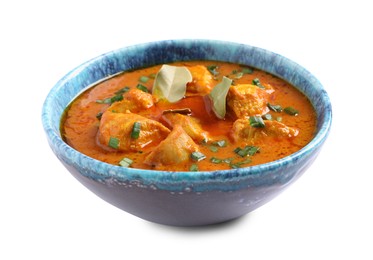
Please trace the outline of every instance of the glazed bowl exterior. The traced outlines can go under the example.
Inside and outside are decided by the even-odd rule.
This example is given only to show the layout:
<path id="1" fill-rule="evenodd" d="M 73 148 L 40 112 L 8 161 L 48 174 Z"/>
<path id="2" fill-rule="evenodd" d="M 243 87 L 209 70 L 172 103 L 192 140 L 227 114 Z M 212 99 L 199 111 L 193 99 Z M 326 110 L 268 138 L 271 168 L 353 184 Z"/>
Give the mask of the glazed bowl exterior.
<path id="1" fill-rule="evenodd" d="M 332 111 L 330 101 L 326 92 L 318 80 L 301 66 L 278 54 L 252 46 L 229 42 L 210 40 L 169 40 L 142 44 L 123 48 L 102 55 L 82 64 L 63 77 L 51 90 L 44 103 L 42 111 L 42 122 L 50 147 L 58 158 L 73 176 L 96 195 L 115 206 L 129 213 L 149 221 L 168 225 L 185 226 L 207 225 L 228 221 L 249 213 L 272 199 L 300 177 L 316 158 L 329 133 L 332 117 Z M 242 64 L 266 71 L 287 81 L 298 88 L 309 98 L 317 113 L 317 133 L 311 142 L 301 150 L 280 160 L 256 166 L 228 170 L 197 172 L 179 172 L 133 169 L 108 164 L 89 157 L 73 149 L 62 140 L 60 132 L 60 121 L 65 109 L 74 98 L 85 89 L 102 80 L 123 71 L 176 61 L 186 61 L 188 60 L 215 60 Z"/>

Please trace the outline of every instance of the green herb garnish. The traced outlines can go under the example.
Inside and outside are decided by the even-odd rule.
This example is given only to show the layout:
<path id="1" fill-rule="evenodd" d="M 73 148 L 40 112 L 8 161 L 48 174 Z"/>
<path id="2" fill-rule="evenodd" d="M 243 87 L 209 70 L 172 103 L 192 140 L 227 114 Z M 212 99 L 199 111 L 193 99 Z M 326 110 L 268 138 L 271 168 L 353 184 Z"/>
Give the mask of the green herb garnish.
<path id="1" fill-rule="evenodd" d="M 138 89 L 144 92 L 149 93 L 149 91 L 147 87 L 141 84 L 139 84 L 135 87 Z"/>
<path id="2" fill-rule="evenodd" d="M 131 88 L 127 86 L 115 92 L 116 95 L 121 95 L 129 91 L 130 89 Z"/>
<path id="3" fill-rule="evenodd" d="M 119 95 L 116 95 L 112 97 L 101 100 L 96 100 L 96 103 L 105 104 L 111 104 L 115 102 L 123 100 L 123 95 L 121 94 L 117 94 Z"/>
<path id="4" fill-rule="evenodd" d="M 230 166 L 231 168 L 236 169 L 241 167 L 242 165 L 247 164 L 252 162 L 251 159 L 246 159 L 244 160 L 239 162 L 231 163 Z"/>
<path id="5" fill-rule="evenodd" d="M 123 94 L 129 91 L 131 89 L 127 86 L 119 90 L 114 93 L 115 95 L 111 97 L 100 100 L 101 99 L 97 100 L 96 99 L 96 103 L 103 104 L 110 104 L 110 105 L 115 102 L 123 100 Z"/>
<path id="6" fill-rule="evenodd" d="M 198 170 L 198 165 L 196 164 L 192 164 L 189 169 L 189 171 L 198 171 L 199 169 Z"/>
<path id="7" fill-rule="evenodd" d="M 223 161 L 222 162 L 229 164 L 235 159 L 233 158 L 226 158 L 221 160 Z"/>
<path id="8" fill-rule="evenodd" d="M 227 141 L 225 140 L 218 140 L 220 141 L 216 141 L 211 144 L 218 146 L 219 147 L 226 147 L 227 145 Z"/>
<path id="9" fill-rule="evenodd" d="M 118 149 L 120 141 L 119 138 L 114 137 L 110 137 L 108 144 L 109 147 L 116 149 Z"/>
<path id="10" fill-rule="evenodd" d="M 140 82 L 145 83 L 149 80 L 149 77 L 145 76 L 141 76 L 139 79 Z"/>
<path id="11" fill-rule="evenodd" d="M 131 138 L 134 139 L 138 139 L 140 135 L 141 123 L 139 122 L 135 122 L 133 125 L 133 126 L 131 134 Z"/>
<path id="12" fill-rule="evenodd" d="M 259 87 L 260 88 L 264 89 L 266 87 L 263 86 L 258 78 L 256 78 L 252 80 L 252 82 L 254 85 Z"/>
<path id="13" fill-rule="evenodd" d="M 211 157 L 210 159 L 210 163 L 211 162 L 215 164 L 219 164 L 223 162 L 223 160 L 215 157 Z"/>
<path id="14" fill-rule="evenodd" d="M 217 149 L 219 148 L 213 145 L 212 145 L 210 146 L 209 147 L 210 151 L 214 152 L 218 152 L 219 149 Z"/>
<path id="15" fill-rule="evenodd" d="M 134 161 L 128 158 L 123 158 L 119 163 L 120 166 L 125 167 L 129 167 L 133 162 Z"/>
<path id="16" fill-rule="evenodd" d="M 253 73 L 253 69 L 248 67 L 243 67 L 241 71 L 243 72 L 241 73 L 248 74 L 252 74 Z"/>
<path id="17" fill-rule="evenodd" d="M 196 161 L 200 161 L 206 158 L 206 157 L 203 153 L 196 151 L 194 152 L 192 152 L 191 155 L 192 160 Z"/>
<path id="18" fill-rule="evenodd" d="M 243 148 L 237 147 L 234 151 L 235 153 L 241 157 L 252 156 L 260 150 L 260 148 L 255 146 L 246 146 Z"/>
<path id="19" fill-rule="evenodd" d="M 268 114 L 263 115 L 262 118 L 265 120 L 272 120 L 272 115 L 268 113 Z"/>
<path id="20" fill-rule="evenodd" d="M 234 73 L 235 77 L 233 78 L 238 79 L 243 78 L 241 77 L 245 74 L 242 72 L 238 72 Z"/>
<path id="21" fill-rule="evenodd" d="M 269 103 L 267 103 L 267 107 L 271 110 L 275 112 L 282 112 L 282 107 L 279 105 L 273 105 Z"/>
<path id="22" fill-rule="evenodd" d="M 249 120 L 250 126 L 257 128 L 261 128 L 265 127 L 265 124 L 262 118 L 263 117 L 257 116 L 250 116 Z"/>
<path id="23" fill-rule="evenodd" d="M 217 71 L 218 67 L 217 65 L 208 65 L 210 66 L 206 66 L 206 67 L 210 73 L 214 76 L 216 76 L 220 73 Z"/>
<path id="24" fill-rule="evenodd" d="M 285 109 L 284 107 L 284 112 L 288 114 L 293 116 L 297 116 L 299 113 L 300 112 L 296 109 L 292 107 L 286 107 Z"/>

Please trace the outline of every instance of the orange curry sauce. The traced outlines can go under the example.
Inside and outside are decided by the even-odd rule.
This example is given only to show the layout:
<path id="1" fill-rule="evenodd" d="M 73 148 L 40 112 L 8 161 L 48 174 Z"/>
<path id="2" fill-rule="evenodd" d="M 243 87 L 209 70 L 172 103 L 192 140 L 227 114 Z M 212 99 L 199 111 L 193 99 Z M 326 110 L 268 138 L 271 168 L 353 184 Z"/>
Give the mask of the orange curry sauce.
<path id="1" fill-rule="evenodd" d="M 243 158 L 233 151 L 238 147 L 244 148 L 248 143 L 233 141 L 231 135 L 232 126 L 237 118 L 231 110 L 227 107 L 227 113 L 224 119 L 218 119 L 211 110 L 211 105 L 207 97 L 197 95 L 185 97 L 177 103 L 158 102 L 152 107 L 141 113 L 141 115 L 158 121 L 162 123 L 162 112 L 167 109 L 184 108 L 190 108 L 192 115 L 200 120 L 202 129 L 209 133 L 211 140 L 207 143 L 198 143 L 200 152 L 207 157 L 197 162 L 191 159 L 183 163 L 156 168 L 143 162 L 146 157 L 159 143 L 151 143 L 138 151 L 130 152 L 121 152 L 99 143 L 97 136 L 100 122 L 96 115 L 105 111 L 110 105 L 95 102 L 113 96 L 115 92 L 126 86 L 134 88 L 140 83 L 148 88 L 151 93 L 155 75 L 162 65 L 122 73 L 106 80 L 88 89 L 80 95 L 69 105 L 61 122 L 61 130 L 63 138 L 70 146 L 86 155 L 101 161 L 116 165 L 124 158 L 129 158 L 134 162 L 128 167 L 147 169 L 153 169 L 177 171 L 189 171 L 192 165 L 197 165 L 199 171 L 206 171 L 224 169 L 230 169 L 234 167 L 247 167 L 276 160 L 291 154 L 305 146 L 314 136 L 316 125 L 316 115 L 314 109 L 308 99 L 303 94 L 288 83 L 268 73 L 255 69 L 239 77 L 233 72 L 242 71 L 241 65 L 222 62 L 210 61 L 173 62 L 174 66 L 185 66 L 202 65 L 206 66 L 217 65 L 220 76 L 224 75 L 234 80 L 234 84 L 252 84 L 253 79 L 258 78 L 262 85 L 269 86 L 274 89 L 268 103 L 281 105 L 282 108 L 292 107 L 300 111 L 296 116 L 281 112 L 276 112 L 272 110 L 268 112 L 274 120 L 280 121 L 287 126 L 297 129 L 299 133 L 293 138 L 279 138 L 275 136 L 271 136 L 260 138 L 253 144 L 260 149 L 256 154 Z M 211 141 L 225 140 L 227 146 L 211 148 Z M 141 76 L 146 76 L 150 79 L 144 83 L 139 81 Z M 229 159 L 219 163 L 211 161 L 211 157 L 220 160 Z M 221 78 L 214 80 L 215 84 L 220 82 Z"/>

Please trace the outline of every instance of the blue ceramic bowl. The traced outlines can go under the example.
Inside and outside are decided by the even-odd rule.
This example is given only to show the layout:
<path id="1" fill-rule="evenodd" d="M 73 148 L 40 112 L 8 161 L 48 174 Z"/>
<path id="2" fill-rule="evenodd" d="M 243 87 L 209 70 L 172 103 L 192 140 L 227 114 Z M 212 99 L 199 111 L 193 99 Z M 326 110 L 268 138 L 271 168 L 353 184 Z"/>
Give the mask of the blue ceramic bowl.
<path id="1" fill-rule="evenodd" d="M 301 66 L 282 56 L 256 47 L 235 43 L 210 40 L 169 40 L 127 47 L 104 54 L 85 63 L 74 69 L 59 81 L 51 90 L 45 101 L 42 112 L 42 121 L 50 146 L 57 157 L 76 179 L 101 198 L 124 211 L 153 222 L 178 226 L 190 226 L 214 224 L 234 219 L 250 212 L 271 200 L 302 175 L 315 159 L 328 135 L 332 118 L 331 105 L 327 94 L 317 79 Z M 202 172 L 173 172 L 125 168 L 104 163 L 86 156 L 70 147 L 61 139 L 60 128 L 60 119 L 66 107 L 80 92 L 93 84 L 118 72 L 181 60 L 218 60 L 248 65 L 268 72 L 286 80 L 306 94 L 317 111 L 317 134 L 309 144 L 299 151 L 285 158 L 257 166 L 229 170 Z"/>

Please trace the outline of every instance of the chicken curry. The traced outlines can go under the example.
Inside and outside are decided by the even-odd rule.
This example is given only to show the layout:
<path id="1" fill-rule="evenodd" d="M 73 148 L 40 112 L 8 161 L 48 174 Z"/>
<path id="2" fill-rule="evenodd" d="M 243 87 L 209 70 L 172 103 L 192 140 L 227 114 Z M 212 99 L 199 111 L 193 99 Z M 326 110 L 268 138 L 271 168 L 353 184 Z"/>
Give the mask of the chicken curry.
<path id="1" fill-rule="evenodd" d="M 61 122 L 61 133 L 66 143 L 86 155 L 101 161 L 124 167 L 173 171 L 208 171 L 246 167 L 277 160 L 293 153 L 305 146 L 314 136 L 316 125 L 316 114 L 309 100 L 299 91 L 284 80 L 263 71 L 242 65 L 215 61 L 188 61 L 150 67 L 121 73 L 97 84 L 80 95 L 69 105 Z"/>

